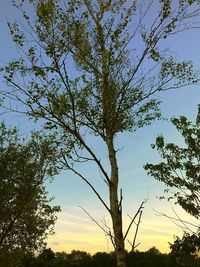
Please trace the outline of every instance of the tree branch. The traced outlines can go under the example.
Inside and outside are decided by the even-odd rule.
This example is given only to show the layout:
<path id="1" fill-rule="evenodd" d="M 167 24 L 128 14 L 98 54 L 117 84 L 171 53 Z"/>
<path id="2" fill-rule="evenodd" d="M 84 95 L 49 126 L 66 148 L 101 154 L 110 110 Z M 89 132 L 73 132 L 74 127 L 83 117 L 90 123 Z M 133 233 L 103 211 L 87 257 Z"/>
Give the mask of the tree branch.
<path id="1" fill-rule="evenodd" d="M 128 227 L 124 236 L 124 240 L 125 240 L 132 226 L 132 225 L 137 217 L 138 215 L 144 207 L 144 204 L 149 200 L 146 200 L 142 201 L 142 202 L 140 206 L 132 219 Z"/>
<path id="2" fill-rule="evenodd" d="M 96 195 L 100 201 L 109 213 L 110 215 L 110 210 L 109 208 L 100 195 L 91 183 L 80 173 L 73 168 L 73 166 L 70 166 L 66 158 L 65 154 L 62 154 L 63 159 L 64 161 L 64 165 L 70 170 L 80 177 L 83 181 L 85 181 L 92 190 Z"/>

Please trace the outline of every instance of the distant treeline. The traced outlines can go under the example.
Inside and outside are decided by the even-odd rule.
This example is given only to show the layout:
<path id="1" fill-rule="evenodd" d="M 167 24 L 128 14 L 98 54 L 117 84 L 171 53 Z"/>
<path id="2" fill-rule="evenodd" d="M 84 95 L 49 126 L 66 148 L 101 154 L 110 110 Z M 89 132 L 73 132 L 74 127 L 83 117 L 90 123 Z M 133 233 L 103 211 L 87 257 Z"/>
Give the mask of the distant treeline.
<path id="1" fill-rule="evenodd" d="M 98 252 L 92 256 L 88 253 L 83 251 L 75 250 L 74 249 L 71 253 L 59 252 L 54 253 L 49 247 L 49 249 L 45 249 L 37 256 L 30 254 L 26 254 L 23 258 L 21 262 L 20 267 L 116 267 L 115 253 Z M 126 257 L 128 267 L 164 267 L 200 267 L 200 258 L 185 254 L 181 253 L 175 253 L 163 254 L 159 252 L 159 250 L 154 247 L 145 252 L 139 252 L 139 251 L 128 253 L 127 251 L 127 259 Z M 6 267 L 16 266 L 13 262 L 7 262 L 3 264 L 5 265 L 0 265 Z"/>

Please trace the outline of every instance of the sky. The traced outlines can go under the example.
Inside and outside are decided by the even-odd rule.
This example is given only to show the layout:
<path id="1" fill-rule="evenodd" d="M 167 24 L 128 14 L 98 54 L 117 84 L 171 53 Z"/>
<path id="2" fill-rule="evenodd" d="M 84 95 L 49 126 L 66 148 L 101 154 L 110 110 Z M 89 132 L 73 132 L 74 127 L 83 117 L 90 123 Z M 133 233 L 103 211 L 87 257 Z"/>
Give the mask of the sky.
<path id="1" fill-rule="evenodd" d="M 124 197 L 124 228 L 125 230 L 130 220 L 127 214 L 133 216 L 144 199 L 149 198 L 145 206 L 137 239 L 140 244 L 137 249 L 144 251 L 155 245 L 162 252 L 169 252 L 169 247 L 168 242 L 173 242 L 174 235 L 181 235 L 181 229 L 164 216 L 158 216 L 157 212 L 169 215 L 174 216 L 170 203 L 158 199 L 163 193 L 164 185 L 147 176 L 143 169 L 143 165 L 148 162 L 159 162 L 159 155 L 151 149 L 151 145 L 155 140 L 156 136 L 160 133 L 164 134 L 167 141 L 181 143 L 181 139 L 169 121 L 160 121 L 154 123 L 152 126 L 141 129 L 135 133 L 119 137 L 119 142 L 121 149 L 118 155 L 121 181 Z M 54 203 L 61 205 L 62 210 L 58 217 L 55 227 L 55 235 L 48 237 L 48 246 L 55 251 L 69 251 L 76 249 L 87 251 L 91 253 L 98 251 L 112 251 L 112 246 L 104 234 L 91 220 L 83 211 L 80 206 L 89 211 L 95 219 L 99 221 L 104 220 L 109 223 L 109 216 L 88 187 L 77 177 L 68 172 L 63 172 L 55 178 L 53 182 L 47 184 L 47 189 L 51 195 L 55 196 Z M 173 116 L 185 115 L 190 119 L 194 121 L 200 98 L 200 85 L 195 86 L 185 87 L 178 90 L 169 91 L 159 95 L 159 99 L 162 101 L 161 108 L 164 117 L 169 118 Z M 16 10 L 11 6 L 11 0 L 0 0 L 0 65 L 15 57 L 16 51 L 10 37 L 6 23 L 14 18 L 21 19 Z M 200 57 L 199 50 L 200 28 L 183 34 L 178 34 L 175 39 L 168 40 L 169 49 L 175 52 L 180 59 L 191 59 L 197 69 L 200 67 Z M 24 128 L 24 118 L 12 113 L 7 121 L 9 125 L 15 125 L 22 128 L 26 135 L 26 130 L 35 126 L 27 123 Z M 89 176 L 94 178 L 94 183 L 105 197 L 105 189 L 96 176 L 95 169 L 89 165 L 82 170 Z M 192 222 L 195 220 L 186 214 L 177 206 L 174 207 L 181 217 Z M 102 143 L 95 143 L 96 148 L 103 158 Z M 0 80 L 0 86 L 5 86 Z M 127 249 L 131 248 L 126 242 Z M 90 142 L 96 142 L 92 138 Z M 129 239 L 133 238 L 130 234 Z"/>

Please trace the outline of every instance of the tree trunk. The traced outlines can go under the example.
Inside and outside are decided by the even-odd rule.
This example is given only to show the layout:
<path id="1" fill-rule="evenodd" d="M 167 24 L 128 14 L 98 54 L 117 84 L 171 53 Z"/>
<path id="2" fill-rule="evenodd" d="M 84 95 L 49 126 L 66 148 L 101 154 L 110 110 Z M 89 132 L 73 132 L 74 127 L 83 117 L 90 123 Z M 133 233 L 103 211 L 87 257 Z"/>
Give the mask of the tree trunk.
<path id="1" fill-rule="evenodd" d="M 109 155 L 109 158 L 111 166 L 111 173 L 110 194 L 110 209 L 113 227 L 114 239 L 114 243 L 117 261 L 117 267 L 126 267 L 126 261 L 125 256 L 126 258 L 125 250 L 123 233 L 122 224 L 122 207 L 121 198 L 119 202 L 118 195 L 118 168 L 115 149 L 114 150 L 113 140 L 112 136 L 107 136 L 107 143 Z"/>
<path id="2" fill-rule="evenodd" d="M 111 115 L 113 111 L 110 105 L 112 96 L 110 89 L 111 89 L 108 80 L 108 75 L 107 54 L 104 36 L 103 28 L 101 24 L 101 19 L 95 21 L 97 27 L 100 45 L 101 45 L 102 61 L 102 89 L 103 111 L 103 118 L 104 128 L 106 133 L 105 138 L 108 150 L 111 169 L 111 174 L 109 187 L 110 201 L 110 210 L 112 221 L 114 237 L 113 244 L 115 248 L 116 255 L 117 261 L 117 267 L 126 267 L 125 256 L 125 250 L 123 234 L 122 225 L 122 213 L 121 202 L 118 198 L 118 167 L 117 163 L 116 152 L 114 148 L 114 144 L 113 139 L 114 139 L 112 125 Z"/>
<path id="3" fill-rule="evenodd" d="M 122 219 L 121 212 L 118 211 L 116 214 L 113 214 L 114 212 L 111 207 L 112 219 L 114 236 L 115 250 L 117 262 L 117 267 L 126 267 L 126 257 L 124 243 L 122 228 Z M 111 205 L 112 207 L 112 204 Z"/>

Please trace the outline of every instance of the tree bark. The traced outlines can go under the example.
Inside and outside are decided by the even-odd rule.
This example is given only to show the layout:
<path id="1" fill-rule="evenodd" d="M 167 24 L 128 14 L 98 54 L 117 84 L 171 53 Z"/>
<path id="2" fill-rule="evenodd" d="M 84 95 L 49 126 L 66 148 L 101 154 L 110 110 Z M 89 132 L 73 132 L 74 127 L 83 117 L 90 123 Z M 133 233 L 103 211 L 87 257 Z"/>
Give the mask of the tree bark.
<path id="1" fill-rule="evenodd" d="M 126 258 L 124 241 L 122 225 L 122 212 L 121 199 L 119 202 L 118 193 L 118 179 L 119 181 L 118 172 L 118 167 L 117 163 L 116 152 L 114 148 L 113 140 L 112 136 L 107 135 L 107 145 L 109 154 L 109 158 L 111 166 L 111 170 L 110 189 L 109 187 L 110 193 L 110 209 L 112 220 L 114 236 L 114 242 L 116 255 L 117 263 L 117 267 L 126 267 Z"/>
<path id="2" fill-rule="evenodd" d="M 97 27 L 98 35 L 101 48 L 102 58 L 102 91 L 103 113 L 103 127 L 105 130 L 105 139 L 107 146 L 109 155 L 109 159 L 111 168 L 111 174 L 109 186 L 110 210 L 113 228 L 114 238 L 114 246 L 116 255 L 117 263 L 117 267 L 126 267 L 125 250 L 123 233 L 122 224 L 122 206 L 118 198 L 118 183 L 119 179 L 118 174 L 118 167 L 116 155 L 116 152 L 114 148 L 114 137 L 113 133 L 111 115 L 113 111 L 110 105 L 111 91 L 110 85 L 108 79 L 108 70 L 107 53 L 104 36 L 103 28 L 101 24 L 101 20 L 103 15 L 103 12 L 100 18 L 94 19 Z"/>

